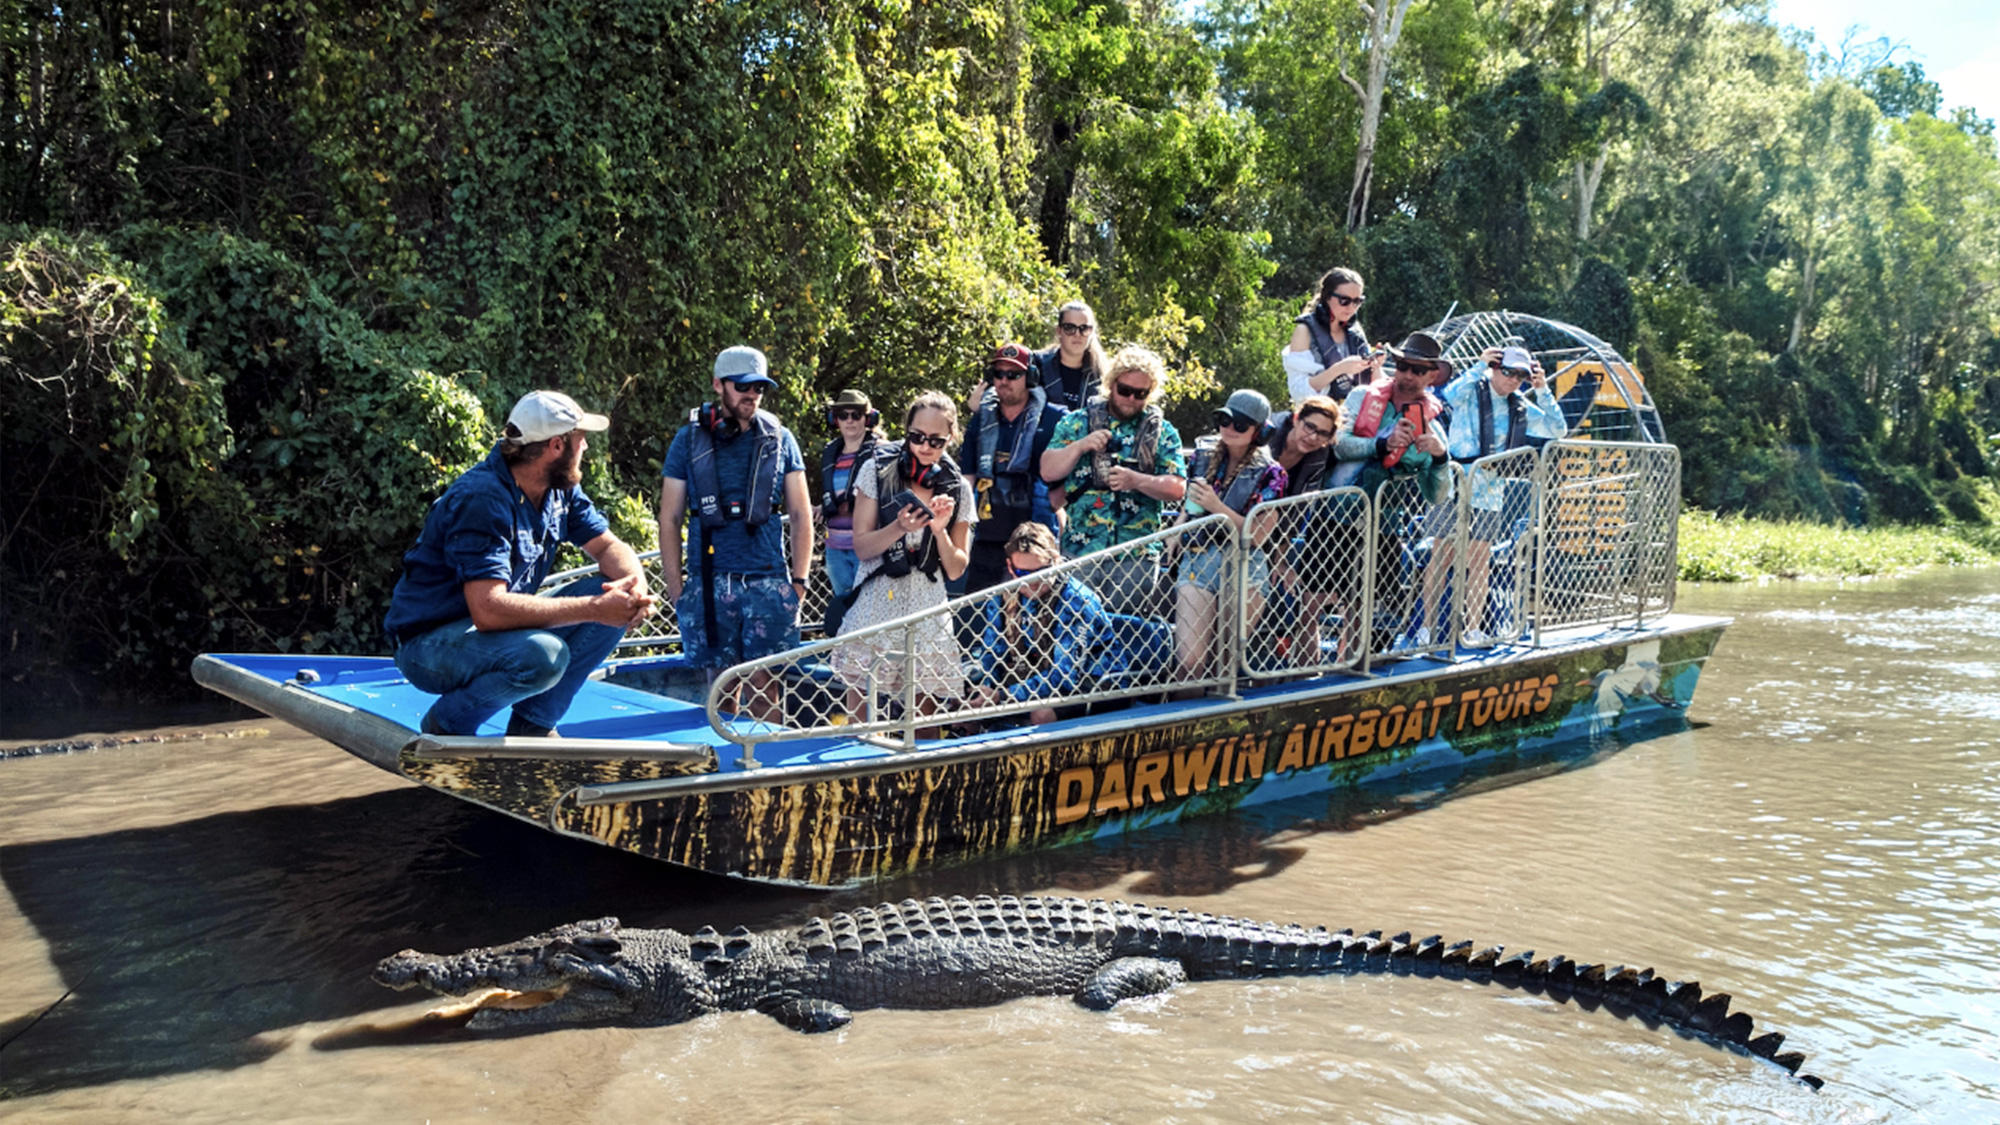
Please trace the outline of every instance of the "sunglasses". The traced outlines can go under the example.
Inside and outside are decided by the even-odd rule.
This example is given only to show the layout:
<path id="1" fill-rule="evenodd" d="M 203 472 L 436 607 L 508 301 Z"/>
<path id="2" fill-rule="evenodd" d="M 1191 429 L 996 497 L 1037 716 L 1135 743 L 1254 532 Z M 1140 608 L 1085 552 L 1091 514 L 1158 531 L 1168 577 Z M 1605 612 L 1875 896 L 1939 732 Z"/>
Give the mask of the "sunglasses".
<path id="1" fill-rule="evenodd" d="M 742 394 L 762 396 L 767 391 L 769 384 L 761 381 L 743 381 L 732 379 L 727 381 L 738 393 Z"/>
<path id="2" fill-rule="evenodd" d="M 1024 568 L 1017 567 L 1010 563 L 1008 568 L 1011 575 L 1016 578 L 1021 578 L 1040 573 L 1048 568 L 1049 564 L 1040 567 Z"/>
<path id="3" fill-rule="evenodd" d="M 1428 375 L 1436 372 L 1437 368 L 1435 364 L 1424 361 L 1411 359 L 1397 360 L 1395 365 L 1398 370 L 1410 372 L 1416 374 Z"/>
<path id="4" fill-rule="evenodd" d="M 995 369 L 990 376 L 992 381 L 1011 381 L 1025 378 L 1027 373 L 1023 370 Z"/>
<path id="5" fill-rule="evenodd" d="M 906 434 L 906 441 L 913 446 L 926 445 L 935 449 L 942 449 L 947 445 L 949 438 L 945 435 L 928 434 L 914 430 L 908 430 Z"/>
<path id="6" fill-rule="evenodd" d="M 1329 298 L 1343 308 L 1359 306 L 1366 300 L 1365 295 L 1351 297 L 1335 294 Z"/>
<path id="7" fill-rule="evenodd" d="M 1236 412 L 1226 414 L 1218 411 L 1214 417 L 1218 427 L 1230 429 L 1239 432 L 1248 432 L 1256 429 L 1262 424 Z"/>
<path id="8" fill-rule="evenodd" d="M 1523 369 L 1503 366 L 1498 363 L 1490 363 L 1489 368 L 1494 373 L 1518 380 L 1524 380 L 1530 378 L 1530 372 Z"/>
<path id="9" fill-rule="evenodd" d="M 833 416 L 836 422 L 844 422 L 865 420 L 868 411 L 858 408 L 838 409 L 833 412 Z"/>
<path id="10" fill-rule="evenodd" d="M 1087 335 L 1093 331 L 1095 326 L 1091 324 L 1080 324 L 1069 322 L 1060 322 L 1059 327 L 1060 332 L 1064 335 Z"/>
<path id="11" fill-rule="evenodd" d="M 1119 396 L 1137 400 L 1145 400 L 1152 392 L 1152 386 L 1135 388 L 1122 383 L 1114 383 L 1114 389 Z"/>

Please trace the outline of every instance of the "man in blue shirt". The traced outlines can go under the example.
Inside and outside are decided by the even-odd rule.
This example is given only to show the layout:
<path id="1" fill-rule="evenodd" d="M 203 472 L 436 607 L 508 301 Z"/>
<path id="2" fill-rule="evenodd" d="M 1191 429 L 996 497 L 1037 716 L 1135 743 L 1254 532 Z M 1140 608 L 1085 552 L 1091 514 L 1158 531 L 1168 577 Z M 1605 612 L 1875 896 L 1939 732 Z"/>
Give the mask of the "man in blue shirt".
<path id="1" fill-rule="evenodd" d="M 1567 435 L 1566 419 L 1537 360 L 1522 346 L 1510 345 L 1483 351 L 1479 363 L 1448 385 L 1441 396 L 1448 410 L 1447 450 L 1452 460 L 1468 466 L 1485 457 L 1540 445 Z M 1466 623 L 1459 642 L 1469 648 L 1491 647 L 1488 599 L 1493 542 L 1508 534 L 1510 525 L 1534 510 L 1524 499 L 1516 499 L 1511 513 L 1508 508 L 1508 479 L 1522 479 L 1532 473 L 1535 461 L 1525 454 L 1504 462 L 1500 472 L 1487 465 L 1471 471 L 1467 541 Z M 1455 552 L 1455 509 L 1445 508 L 1450 517 L 1436 521 L 1431 529 L 1434 554 L 1427 576 L 1425 599 L 1428 616 L 1437 617 L 1446 574 L 1450 574 Z M 1517 624 L 1523 615 L 1515 611 L 1509 617 Z"/>
<path id="2" fill-rule="evenodd" d="M 711 672 L 798 646 L 798 612 L 812 562 L 814 529 L 803 459 L 795 437 L 760 406 L 768 389 L 776 385 L 762 351 L 740 345 L 721 351 L 714 364 L 712 384 L 717 399 L 698 408 L 673 438 L 663 465 L 659 522 L 664 585 L 675 602 L 685 655 L 693 665 Z M 751 677 L 747 713 L 771 723 L 783 722 L 779 681 L 761 671 Z M 774 513 L 780 506 L 789 520 L 789 560 L 781 522 Z M 695 571 L 690 582 L 682 564 L 682 525 L 687 527 L 686 569 Z"/>
<path id="3" fill-rule="evenodd" d="M 638 560 L 578 486 L 587 433 L 605 431 L 607 417 L 584 412 L 568 395 L 538 390 L 520 399 L 510 415 L 503 438 L 485 460 L 459 477 L 431 507 L 417 543 L 407 554 L 384 622 L 398 668 L 415 687 L 440 697 L 419 722 L 424 734 L 470 735 L 504 707 L 513 709 L 505 731 L 511 737 L 551 737 L 577 691 L 630 627 L 652 613 L 655 604 Z M 600 575 L 567 586 L 552 597 L 535 596 L 564 541 L 577 545 L 600 565 Z"/>

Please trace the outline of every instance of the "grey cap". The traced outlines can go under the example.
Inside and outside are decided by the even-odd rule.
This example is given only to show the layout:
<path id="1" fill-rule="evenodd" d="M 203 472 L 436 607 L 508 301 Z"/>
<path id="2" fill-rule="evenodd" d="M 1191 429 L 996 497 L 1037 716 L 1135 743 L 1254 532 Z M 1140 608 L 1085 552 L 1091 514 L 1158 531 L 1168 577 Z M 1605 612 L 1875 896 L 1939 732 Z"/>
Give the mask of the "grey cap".
<path id="1" fill-rule="evenodd" d="M 724 349 L 717 357 L 714 364 L 714 376 L 719 379 L 747 383 L 760 382 L 775 386 L 777 381 L 768 374 L 768 364 L 764 353 L 753 347 L 739 345 Z"/>
<path id="2" fill-rule="evenodd" d="M 510 413 L 508 422 L 519 435 L 518 440 L 529 445 L 577 430 L 600 432 L 608 429 L 609 419 L 603 415 L 586 412 L 570 397 L 560 392 L 549 390 L 537 390 L 526 395 L 518 401 Z"/>
<path id="3" fill-rule="evenodd" d="M 1227 400 L 1224 409 L 1229 415 L 1238 415 L 1247 418 L 1261 426 L 1267 421 L 1271 413 L 1270 401 L 1263 394 L 1248 388 L 1234 391 Z"/>

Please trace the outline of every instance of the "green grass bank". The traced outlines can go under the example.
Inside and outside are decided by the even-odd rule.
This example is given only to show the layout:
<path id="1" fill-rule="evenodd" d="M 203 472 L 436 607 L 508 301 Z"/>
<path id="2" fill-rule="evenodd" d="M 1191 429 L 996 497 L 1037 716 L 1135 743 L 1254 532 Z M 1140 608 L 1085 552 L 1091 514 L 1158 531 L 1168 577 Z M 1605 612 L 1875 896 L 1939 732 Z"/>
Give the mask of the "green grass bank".
<path id="1" fill-rule="evenodd" d="M 1918 527 L 1899 525 L 1853 528 L 1801 522 L 1749 519 L 1693 509 L 1684 512 L 1679 525 L 1679 577 L 1695 581 L 1746 581 L 1764 577 L 1798 578 L 1807 577 L 1845 578 L 1892 574 L 1933 566 L 1990 565 L 2000 562 L 2000 530 L 1991 524 Z"/>

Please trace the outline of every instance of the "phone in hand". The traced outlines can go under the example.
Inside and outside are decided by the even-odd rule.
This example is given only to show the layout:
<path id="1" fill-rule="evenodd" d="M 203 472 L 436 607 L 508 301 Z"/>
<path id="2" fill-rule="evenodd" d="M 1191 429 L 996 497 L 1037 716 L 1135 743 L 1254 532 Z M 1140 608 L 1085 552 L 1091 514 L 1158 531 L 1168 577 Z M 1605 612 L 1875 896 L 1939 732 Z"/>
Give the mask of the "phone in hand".
<path id="1" fill-rule="evenodd" d="M 903 490 L 892 497 L 884 510 L 895 514 L 891 518 L 898 516 L 903 512 L 912 508 L 919 509 L 927 519 L 930 514 L 930 509 L 909 490 Z"/>

